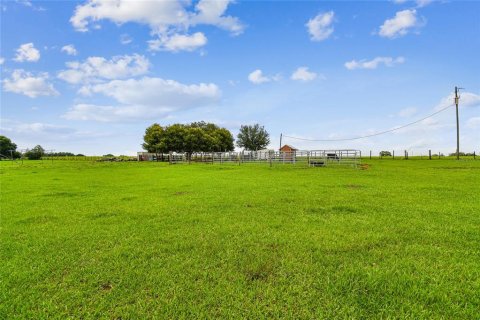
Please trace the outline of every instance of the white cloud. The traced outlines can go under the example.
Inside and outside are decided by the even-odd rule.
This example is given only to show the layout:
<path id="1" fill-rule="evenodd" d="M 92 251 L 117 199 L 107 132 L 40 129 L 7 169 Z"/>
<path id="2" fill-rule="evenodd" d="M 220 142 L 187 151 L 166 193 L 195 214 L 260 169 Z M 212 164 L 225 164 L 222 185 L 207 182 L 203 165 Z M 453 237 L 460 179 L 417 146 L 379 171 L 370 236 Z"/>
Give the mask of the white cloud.
<path id="1" fill-rule="evenodd" d="M 472 128 L 480 128 L 480 117 L 473 117 L 467 120 L 467 127 Z"/>
<path id="2" fill-rule="evenodd" d="M 125 45 L 131 43 L 133 40 L 131 36 L 127 34 L 123 34 L 120 36 L 120 40 L 121 44 Z"/>
<path id="3" fill-rule="evenodd" d="M 248 80 L 253 83 L 255 84 L 259 84 L 267 82 L 275 81 L 279 81 L 281 78 L 280 74 L 278 74 L 271 76 L 267 76 L 263 74 L 262 70 L 258 69 L 256 69 L 248 75 Z"/>
<path id="4" fill-rule="evenodd" d="M 459 103 L 459 107 L 476 107 L 480 106 L 480 95 L 470 92 L 460 92 L 459 95 L 460 96 Z M 435 110 L 439 110 L 447 107 L 454 104 L 454 98 L 455 96 L 453 92 L 446 97 L 442 98 L 440 102 L 435 108 Z"/>
<path id="5" fill-rule="evenodd" d="M 308 70 L 308 67 L 299 67 L 292 73 L 291 78 L 292 80 L 303 81 L 308 82 L 306 81 L 311 81 L 317 78 L 317 74 Z"/>
<path id="6" fill-rule="evenodd" d="M 35 48 L 33 43 L 25 43 L 20 46 L 16 51 L 17 51 L 17 53 L 14 59 L 15 61 L 20 62 L 27 61 L 31 62 L 35 62 L 39 60 L 40 58 L 40 52 Z"/>
<path id="7" fill-rule="evenodd" d="M 382 64 L 388 67 L 391 67 L 397 64 L 401 64 L 405 62 L 405 59 L 402 57 L 393 58 L 391 57 L 377 57 L 371 60 L 365 60 L 365 59 L 357 61 L 358 60 L 353 60 L 345 63 L 344 65 L 347 69 L 351 70 L 360 69 L 375 69 L 380 65 Z"/>
<path id="8" fill-rule="evenodd" d="M 161 36 L 157 39 L 149 41 L 149 49 L 153 51 L 170 51 L 175 52 L 182 51 L 193 51 L 200 47 L 204 46 L 207 42 L 207 38 L 205 36 L 202 32 L 197 32 L 191 35 L 175 34 L 171 36 Z"/>
<path id="9" fill-rule="evenodd" d="M 69 69 L 60 71 L 58 75 L 59 78 L 67 82 L 74 84 L 85 83 L 98 81 L 100 79 L 105 79 L 109 80 L 141 75 L 147 73 L 150 66 L 149 60 L 141 55 L 136 54 L 132 55 L 116 56 L 109 60 L 103 57 L 89 57 L 83 62 L 69 62 L 66 64 Z"/>
<path id="10" fill-rule="evenodd" d="M 73 44 L 68 44 L 70 45 L 66 45 L 61 48 L 61 51 L 64 52 L 69 55 L 73 55 L 73 56 L 77 55 L 77 51 Z"/>
<path id="11" fill-rule="evenodd" d="M 167 43 L 170 38 L 180 42 L 179 36 L 183 36 L 182 40 L 196 40 L 194 48 L 199 47 L 199 35 L 189 35 L 187 30 L 198 25 L 210 25 L 229 31 L 234 35 L 240 34 L 244 29 L 238 18 L 224 15 L 232 0 L 201 0 L 193 6 L 190 1 L 177 0 L 167 1 L 139 1 L 119 0 L 115 1 L 107 0 L 89 0 L 85 4 L 77 6 L 70 21 L 76 30 L 84 32 L 88 30 L 90 23 L 95 23 L 101 20 L 109 20 L 119 25 L 129 22 L 134 22 L 149 25 L 151 30 L 151 34 L 159 37 L 160 43 L 156 45 L 151 45 L 151 49 L 167 50 L 172 47 L 176 50 L 192 50 L 192 46 L 184 45 L 176 45 L 166 46 L 161 44 Z M 207 44 L 206 40 L 201 43 Z"/>
<path id="12" fill-rule="evenodd" d="M 5 60 L 3 57 L 0 57 L 0 65 L 4 65 L 3 64 Z"/>
<path id="13" fill-rule="evenodd" d="M 395 17 L 391 19 L 387 19 L 384 23 L 380 28 L 379 35 L 383 37 L 394 38 L 405 35 L 413 28 L 421 26 L 423 23 L 420 22 L 417 17 L 417 13 L 415 9 L 407 9 L 396 13 Z"/>
<path id="14" fill-rule="evenodd" d="M 78 104 L 74 106 L 64 115 L 64 118 L 75 120 L 114 121 L 127 120 L 148 119 L 154 116 L 165 116 L 170 113 L 182 110 L 215 104 L 220 97 L 221 93 L 218 87 L 214 84 L 210 83 L 208 84 L 204 83 L 188 85 L 172 80 L 167 80 L 159 78 L 145 77 L 141 79 L 116 80 L 106 83 L 87 86 L 82 89 L 83 94 L 101 94 L 112 98 L 122 105 L 116 106 L 101 106 L 89 104 Z"/>
<path id="15" fill-rule="evenodd" d="M 186 85 L 173 80 L 167 80 L 160 78 L 145 77 L 141 79 L 116 80 L 106 83 L 89 86 L 85 92 L 91 93 L 99 93 L 113 98 L 119 102 L 124 104 L 135 105 L 162 106 L 172 108 L 187 108 L 188 106 L 201 105 L 205 105 L 217 100 L 220 96 L 220 90 L 216 85 L 211 83 L 207 84 L 205 83 Z"/>
<path id="16" fill-rule="evenodd" d="M 334 21 L 334 11 L 330 11 L 325 13 L 320 13 L 316 16 L 307 22 L 306 26 L 310 35 L 311 40 L 316 41 L 322 41 L 328 38 L 333 33 L 334 29 L 332 25 Z"/>
<path id="17" fill-rule="evenodd" d="M 49 77 L 48 73 L 42 73 L 35 76 L 30 73 L 20 69 L 18 69 L 13 71 L 11 78 L 3 80 L 3 87 L 5 91 L 14 93 L 23 94 L 29 97 L 34 98 L 40 96 L 54 96 L 60 94 L 55 89 L 52 84 L 48 83 L 48 79 Z"/>

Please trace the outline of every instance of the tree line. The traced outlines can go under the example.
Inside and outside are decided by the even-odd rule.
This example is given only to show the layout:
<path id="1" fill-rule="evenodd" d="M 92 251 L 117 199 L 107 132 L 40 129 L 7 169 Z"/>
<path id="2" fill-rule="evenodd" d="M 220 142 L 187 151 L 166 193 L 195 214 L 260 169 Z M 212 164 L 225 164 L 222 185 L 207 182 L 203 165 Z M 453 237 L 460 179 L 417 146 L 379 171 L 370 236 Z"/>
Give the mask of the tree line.
<path id="1" fill-rule="evenodd" d="M 202 121 L 188 124 L 176 124 L 168 125 L 163 127 L 159 124 L 155 123 L 146 129 L 142 146 L 145 151 L 152 153 L 185 152 L 189 153 L 198 152 L 226 152 L 234 150 L 234 138 L 230 131 L 215 124 Z M 253 125 L 242 125 L 237 136 L 236 146 L 248 150 L 258 150 L 266 148 L 270 142 L 269 135 L 263 126 L 257 124 Z"/>
<path id="2" fill-rule="evenodd" d="M 220 127 L 215 124 L 202 121 L 188 124 L 175 124 L 164 126 L 155 123 L 146 129 L 142 146 L 147 151 L 151 153 L 185 152 L 189 153 L 198 152 L 224 152 L 233 151 L 235 146 L 233 134 L 227 129 Z M 8 137 L 0 135 L 0 158 L 7 159 L 15 159 L 25 157 L 31 160 L 38 160 L 46 155 L 55 157 L 70 156 L 85 156 L 82 154 L 76 154 L 69 152 L 49 152 L 48 155 L 42 146 L 38 145 L 28 150 L 22 155 L 17 149 L 17 145 L 13 142 Z M 252 125 L 242 125 L 237 136 L 236 145 L 243 149 L 256 151 L 266 148 L 270 142 L 269 135 L 265 128 L 257 124 Z M 109 156 L 113 157 L 113 155 L 109 154 L 103 157 Z"/>

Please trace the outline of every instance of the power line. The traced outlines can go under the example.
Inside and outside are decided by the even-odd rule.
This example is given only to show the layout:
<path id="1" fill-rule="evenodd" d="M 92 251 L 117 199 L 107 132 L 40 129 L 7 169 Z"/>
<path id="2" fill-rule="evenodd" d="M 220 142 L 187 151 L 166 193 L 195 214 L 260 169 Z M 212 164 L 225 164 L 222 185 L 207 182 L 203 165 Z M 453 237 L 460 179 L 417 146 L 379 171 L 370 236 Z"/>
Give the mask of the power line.
<path id="1" fill-rule="evenodd" d="M 351 138 L 337 139 L 311 139 L 301 138 L 289 136 L 283 134 L 283 137 L 285 137 L 298 140 L 309 141 L 318 141 L 322 142 L 339 141 L 345 141 L 356 140 L 371 137 L 380 135 L 392 132 L 398 130 L 399 130 L 417 123 L 434 116 L 435 115 L 442 112 L 451 107 L 455 104 L 451 104 L 444 108 L 425 117 L 410 123 L 388 130 L 368 135 Z"/>

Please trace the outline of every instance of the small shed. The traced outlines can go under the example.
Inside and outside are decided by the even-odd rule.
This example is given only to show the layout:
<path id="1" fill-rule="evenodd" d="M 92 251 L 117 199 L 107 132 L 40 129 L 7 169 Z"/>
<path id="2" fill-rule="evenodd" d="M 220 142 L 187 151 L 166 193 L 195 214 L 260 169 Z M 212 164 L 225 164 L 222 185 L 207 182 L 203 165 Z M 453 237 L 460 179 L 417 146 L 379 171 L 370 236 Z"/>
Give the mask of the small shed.
<path id="1" fill-rule="evenodd" d="M 284 144 L 286 145 L 284 145 L 278 150 L 281 152 L 294 152 L 299 150 L 294 147 L 290 145 Z"/>
<path id="2" fill-rule="evenodd" d="M 298 151 L 299 150 L 294 147 L 286 144 L 287 145 L 282 146 L 279 151 L 280 151 L 280 156 L 283 162 L 288 162 L 295 163 L 296 157 L 296 151 Z"/>

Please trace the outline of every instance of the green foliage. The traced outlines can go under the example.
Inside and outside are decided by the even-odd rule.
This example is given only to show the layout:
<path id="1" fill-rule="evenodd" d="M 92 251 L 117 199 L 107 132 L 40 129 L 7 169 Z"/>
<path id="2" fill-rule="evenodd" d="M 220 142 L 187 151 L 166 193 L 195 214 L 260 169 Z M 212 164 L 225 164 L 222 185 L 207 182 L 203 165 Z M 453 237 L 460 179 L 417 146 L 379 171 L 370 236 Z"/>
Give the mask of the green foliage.
<path id="1" fill-rule="evenodd" d="M 473 151 L 472 153 L 459 152 L 459 156 L 472 156 L 474 155 Z M 456 152 L 454 153 L 450 153 L 449 156 L 451 157 L 455 157 L 457 155 Z"/>
<path id="2" fill-rule="evenodd" d="M 2 295 L 0 319 L 249 319 L 477 319 L 480 302 L 479 216 L 478 212 L 480 188 L 478 177 L 480 161 L 430 160 L 393 161 L 367 160 L 368 169 L 334 168 L 308 168 L 296 165 L 280 165 L 270 168 L 266 165 L 170 165 L 145 162 L 104 163 L 85 161 L 26 162 L 22 165 L 10 162 L 0 162 L 1 183 L 0 284 Z"/>
<path id="3" fill-rule="evenodd" d="M 75 154 L 70 152 L 51 152 L 53 153 L 48 153 L 48 156 L 59 157 L 64 157 L 69 156 L 67 157 L 75 156 Z"/>
<path id="4" fill-rule="evenodd" d="M 391 152 L 389 151 L 382 151 L 379 153 L 380 157 L 392 156 Z"/>
<path id="5" fill-rule="evenodd" d="M 116 157 L 112 154 L 105 154 L 107 155 L 103 155 L 103 157 L 108 158 Z"/>
<path id="6" fill-rule="evenodd" d="M 30 160 L 37 160 L 41 159 L 44 154 L 45 154 L 45 150 L 39 145 L 38 145 L 33 148 L 29 150 L 25 153 L 25 156 Z"/>
<path id="7" fill-rule="evenodd" d="M 216 151 L 234 151 L 233 138 L 230 132 L 226 128 L 221 128 L 214 124 L 209 123 L 203 122 L 194 122 L 188 125 L 180 124 L 175 124 L 163 127 L 156 123 L 146 129 L 142 146 L 146 151 L 154 153 L 168 153 L 169 151 L 180 152 L 196 152 L 203 151 L 207 152 Z"/>
<path id="8" fill-rule="evenodd" d="M 13 158 L 18 158 L 21 156 L 19 152 L 17 150 L 16 152 L 17 146 L 17 145 L 11 141 L 8 137 L 1 135 L 0 136 L 0 154 L 4 156 L 5 157 L 9 158 L 13 156 Z"/>
<path id="9" fill-rule="evenodd" d="M 242 125 L 239 133 L 237 136 L 237 146 L 245 149 L 255 151 L 263 149 L 268 146 L 270 142 L 269 135 L 263 126 L 258 125 L 260 124 L 253 125 Z"/>

